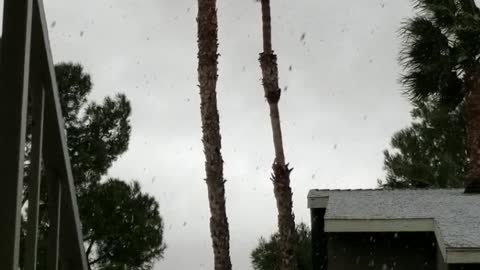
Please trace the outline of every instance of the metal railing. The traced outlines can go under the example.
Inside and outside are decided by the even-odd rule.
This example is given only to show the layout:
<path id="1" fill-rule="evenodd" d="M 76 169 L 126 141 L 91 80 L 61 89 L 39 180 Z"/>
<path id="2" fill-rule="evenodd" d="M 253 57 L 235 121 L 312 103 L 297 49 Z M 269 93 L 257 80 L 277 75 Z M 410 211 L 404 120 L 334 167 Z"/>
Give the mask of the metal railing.
<path id="1" fill-rule="evenodd" d="M 68 153 L 57 85 L 50 47 L 44 9 L 42 0 L 4 0 L 4 10 L 0 68 L 0 270 L 19 270 L 20 232 L 22 216 L 22 200 L 28 200 L 24 263 L 23 270 L 35 270 L 37 265 L 37 256 L 39 233 L 39 216 L 40 190 L 42 186 L 47 186 L 48 201 L 47 208 L 49 221 L 46 260 L 46 269 L 84 270 L 88 268 L 85 254 L 75 190 Z M 28 176 L 28 198 L 22 198 L 24 193 L 24 170 L 27 124 L 28 118 L 32 121 L 30 161 L 30 172 Z M 27 115 L 27 109 L 30 98 L 31 115 Z M 42 178 L 46 180 L 45 185 L 41 185 Z"/>

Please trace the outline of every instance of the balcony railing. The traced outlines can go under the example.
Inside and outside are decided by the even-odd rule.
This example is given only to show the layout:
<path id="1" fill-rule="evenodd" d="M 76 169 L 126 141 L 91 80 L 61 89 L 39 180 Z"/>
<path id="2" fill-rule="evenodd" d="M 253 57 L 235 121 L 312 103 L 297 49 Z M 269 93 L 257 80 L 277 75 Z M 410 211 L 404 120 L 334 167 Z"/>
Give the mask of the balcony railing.
<path id="1" fill-rule="evenodd" d="M 20 236 L 22 209 L 22 201 L 28 201 L 24 261 L 23 270 L 35 270 L 38 262 L 37 254 L 39 237 L 39 208 L 41 187 L 47 186 L 48 202 L 47 208 L 49 224 L 48 229 L 47 251 L 46 264 L 48 270 L 88 270 L 84 248 L 75 190 L 66 142 L 65 133 L 55 73 L 49 41 L 45 14 L 42 0 L 4 0 L 4 7 L 0 70 L 0 270 L 19 270 Z M 30 162 L 30 172 L 27 178 L 28 187 L 27 198 L 23 198 L 24 190 L 24 172 L 27 120 L 32 118 Z M 42 180 L 46 181 L 45 185 L 41 185 Z M 31 110 L 26 110 L 30 103 Z M 27 111 L 31 111 L 31 115 L 27 115 Z"/>

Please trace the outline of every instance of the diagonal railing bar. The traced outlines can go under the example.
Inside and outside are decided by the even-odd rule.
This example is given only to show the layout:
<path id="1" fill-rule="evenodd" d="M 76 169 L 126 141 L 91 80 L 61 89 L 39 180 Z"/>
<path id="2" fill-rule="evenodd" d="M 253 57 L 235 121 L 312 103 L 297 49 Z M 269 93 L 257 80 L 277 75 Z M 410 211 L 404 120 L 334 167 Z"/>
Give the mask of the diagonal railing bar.
<path id="1" fill-rule="evenodd" d="M 46 19 L 42 0 L 5 0 L 0 67 L 0 169 L 2 173 L 0 179 L 0 270 L 19 270 L 19 251 L 25 147 L 26 135 L 28 95 L 31 94 L 32 118 L 32 136 L 28 184 L 28 211 L 25 262 L 25 270 L 35 270 L 37 262 L 40 190 L 42 177 L 46 179 L 49 225 L 47 248 L 47 270 L 88 270 L 84 247 L 76 196 L 59 96 L 49 40 Z M 33 79 L 29 80 L 30 74 Z"/>
<path id="2" fill-rule="evenodd" d="M 42 68 L 45 72 L 44 80 L 46 92 L 45 141 L 45 149 L 49 149 L 45 153 L 45 161 L 47 168 L 51 168 L 56 170 L 62 185 L 62 209 L 65 209 L 62 214 L 62 227 L 66 232 L 61 240 L 60 247 L 63 252 L 62 259 L 67 264 L 71 266 L 69 269 L 76 270 L 87 270 L 87 262 L 83 244 L 83 240 L 79 212 L 68 150 L 64 127 L 64 121 L 61 110 L 59 94 L 49 39 L 47 23 L 43 4 L 43 0 L 34 0 L 34 27 L 40 27 L 42 31 L 36 31 L 42 34 L 42 42 L 41 46 L 42 50 L 45 54 L 42 63 Z"/>

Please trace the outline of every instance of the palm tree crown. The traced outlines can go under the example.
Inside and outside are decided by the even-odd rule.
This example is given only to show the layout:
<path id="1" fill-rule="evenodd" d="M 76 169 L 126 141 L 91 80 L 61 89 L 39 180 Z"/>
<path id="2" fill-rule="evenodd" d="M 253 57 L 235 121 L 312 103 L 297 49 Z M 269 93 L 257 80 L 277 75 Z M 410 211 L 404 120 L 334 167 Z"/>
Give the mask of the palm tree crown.
<path id="1" fill-rule="evenodd" d="M 468 76 L 478 68 L 480 52 L 480 10 L 475 4 L 474 0 L 418 0 L 414 6 L 419 11 L 416 17 L 407 21 L 402 30 L 405 40 L 400 59 L 407 72 L 402 78 L 402 82 L 408 95 L 415 100 L 425 100 L 432 95 L 438 95 L 446 104 L 457 105 L 462 101 L 466 94 L 464 83 Z"/>
<path id="2" fill-rule="evenodd" d="M 433 97 L 439 100 L 442 105 L 453 110 L 463 103 L 467 134 L 468 168 L 466 178 L 466 192 L 480 192 L 480 10 L 473 0 L 417 0 L 414 7 L 419 11 L 414 18 L 407 21 L 402 29 L 402 34 L 404 38 L 404 46 L 400 56 L 400 63 L 406 68 L 401 80 L 405 88 L 405 93 L 415 102 L 424 102 Z"/>

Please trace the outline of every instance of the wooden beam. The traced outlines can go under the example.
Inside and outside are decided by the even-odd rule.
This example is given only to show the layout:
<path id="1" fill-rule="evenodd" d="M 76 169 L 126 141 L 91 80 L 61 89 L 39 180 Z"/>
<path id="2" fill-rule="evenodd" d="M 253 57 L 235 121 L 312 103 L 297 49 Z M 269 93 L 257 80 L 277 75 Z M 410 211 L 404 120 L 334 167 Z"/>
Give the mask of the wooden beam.
<path id="1" fill-rule="evenodd" d="M 0 170 L 2 174 L 0 181 L 0 269 L 4 270 L 19 270 L 19 248 L 21 216 L 21 200 L 23 184 L 23 173 L 26 127 L 27 102 L 29 78 L 32 19 L 32 0 L 4 0 L 4 7 L 0 73 Z"/>

